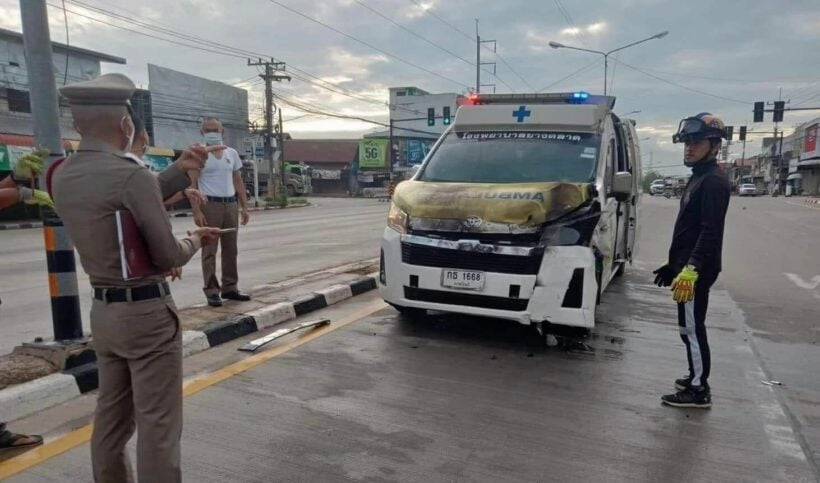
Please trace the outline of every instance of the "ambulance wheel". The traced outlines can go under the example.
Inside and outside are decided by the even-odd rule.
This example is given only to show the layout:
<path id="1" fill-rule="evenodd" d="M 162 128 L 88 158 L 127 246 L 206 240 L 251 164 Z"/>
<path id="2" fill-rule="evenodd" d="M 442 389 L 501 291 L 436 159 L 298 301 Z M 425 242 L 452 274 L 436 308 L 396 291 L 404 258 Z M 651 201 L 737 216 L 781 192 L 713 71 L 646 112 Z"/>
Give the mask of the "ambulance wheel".
<path id="1" fill-rule="evenodd" d="M 393 308 L 397 310 L 400 314 L 407 318 L 412 319 L 417 319 L 426 316 L 427 312 L 425 309 L 413 308 L 394 304 L 390 304 Z"/>

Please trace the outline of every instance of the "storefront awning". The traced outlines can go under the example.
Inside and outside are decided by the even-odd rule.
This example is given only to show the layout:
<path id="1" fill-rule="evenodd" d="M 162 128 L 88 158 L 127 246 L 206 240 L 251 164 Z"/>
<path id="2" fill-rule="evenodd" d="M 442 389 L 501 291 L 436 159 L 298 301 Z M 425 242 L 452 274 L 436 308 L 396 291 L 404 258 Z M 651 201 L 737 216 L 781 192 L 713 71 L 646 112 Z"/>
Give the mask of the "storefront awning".
<path id="1" fill-rule="evenodd" d="M 792 173 L 788 175 L 787 180 L 798 180 L 802 179 L 802 174 L 800 173 Z"/>

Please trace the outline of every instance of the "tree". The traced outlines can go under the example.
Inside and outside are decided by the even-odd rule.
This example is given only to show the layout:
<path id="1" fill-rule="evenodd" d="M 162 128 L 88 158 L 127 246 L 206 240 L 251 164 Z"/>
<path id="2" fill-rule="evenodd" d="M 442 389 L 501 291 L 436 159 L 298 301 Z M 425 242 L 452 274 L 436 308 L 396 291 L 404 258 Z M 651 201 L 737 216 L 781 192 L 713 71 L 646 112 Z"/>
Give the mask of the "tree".
<path id="1" fill-rule="evenodd" d="M 665 177 L 658 172 L 653 170 L 646 173 L 643 178 L 643 193 L 650 193 L 650 187 L 653 182 L 658 179 L 662 179 Z"/>

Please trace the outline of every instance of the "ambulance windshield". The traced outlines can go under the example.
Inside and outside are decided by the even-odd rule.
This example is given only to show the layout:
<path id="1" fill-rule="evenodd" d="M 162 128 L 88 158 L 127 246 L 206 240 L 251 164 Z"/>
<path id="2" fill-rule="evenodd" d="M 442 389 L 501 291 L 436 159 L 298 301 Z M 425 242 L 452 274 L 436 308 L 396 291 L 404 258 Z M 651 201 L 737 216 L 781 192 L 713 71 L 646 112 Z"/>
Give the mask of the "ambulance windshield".
<path id="1" fill-rule="evenodd" d="M 600 140 L 598 135 L 585 133 L 532 132 L 499 131 L 495 132 L 450 132 L 432 155 L 418 179 L 422 181 L 437 182 L 489 183 L 519 183 L 560 182 L 583 183 L 594 181 Z"/>

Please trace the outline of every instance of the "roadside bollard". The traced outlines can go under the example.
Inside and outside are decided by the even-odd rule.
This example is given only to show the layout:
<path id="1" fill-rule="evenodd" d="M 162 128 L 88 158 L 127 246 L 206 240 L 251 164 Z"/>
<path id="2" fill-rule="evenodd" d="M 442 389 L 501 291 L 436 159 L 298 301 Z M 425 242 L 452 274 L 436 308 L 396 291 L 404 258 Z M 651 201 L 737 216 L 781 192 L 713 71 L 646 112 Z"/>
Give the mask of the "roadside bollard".
<path id="1" fill-rule="evenodd" d="M 76 340 L 83 338 L 80 300 L 79 295 L 74 248 L 61 219 L 55 214 L 48 214 L 43 217 L 43 225 L 47 262 L 51 303 L 54 340 L 58 342 Z"/>

